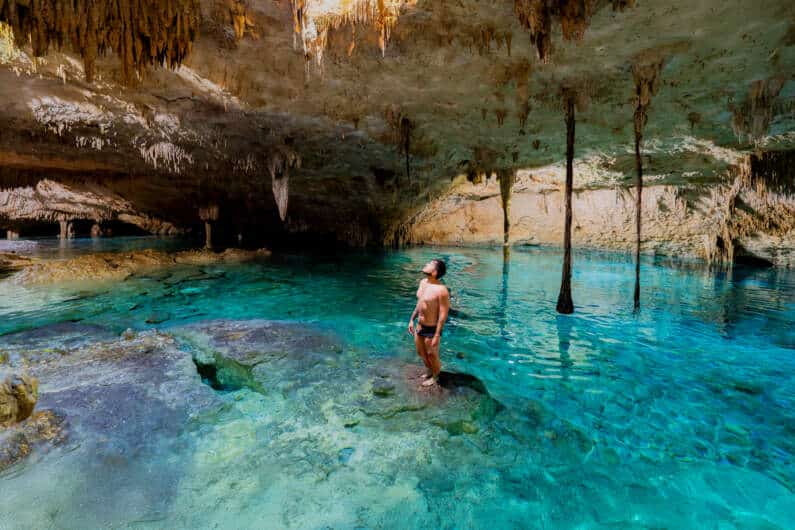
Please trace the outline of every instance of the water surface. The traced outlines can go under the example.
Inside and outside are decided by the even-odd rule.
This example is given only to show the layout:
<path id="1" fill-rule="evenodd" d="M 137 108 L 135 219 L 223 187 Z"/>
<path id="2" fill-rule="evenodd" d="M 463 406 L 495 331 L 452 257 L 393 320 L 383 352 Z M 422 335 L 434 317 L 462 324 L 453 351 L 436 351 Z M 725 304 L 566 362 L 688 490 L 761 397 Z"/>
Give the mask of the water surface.
<path id="1" fill-rule="evenodd" d="M 329 255 L 276 255 L 265 263 L 178 268 L 101 286 L 25 288 L 0 280 L 0 348 L 16 351 L 20 331 L 49 327 L 56 331 L 42 340 L 67 349 L 91 340 L 117 335 L 128 328 L 173 330 L 212 319 L 244 320 L 255 318 L 295 322 L 334 332 L 344 344 L 344 353 L 331 369 L 316 372 L 295 363 L 275 366 L 274 381 L 291 381 L 303 388 L 285 393 L 240 389 L 221 393 L 229 408 L 183 435 L 188 442 L 178 454 L 164 448 L 148 465 L 181 461 L 168 501 L 153 499 L 151 482 L 132 476 L 126 488 L 131 501 L 102 510 L 103 492 L 89 487 L 64 497 L 71 471 L 86 464 L 74 453 L 57 449 L 0 477 L 0 488 L 37 499 L 35 503 L 17 502 L 0 507 L 0 527 L 20 528 L 46 524 L 55 527 L 104 526 L 146 528 L 208 527 L 227 528 L 431 528 L 792 528 L 795 511 L 795 272 L 744 269 L 715 273 L 695 263 L 644 262 L 642 312 L 632 313 L 633 265 L 626 255 L 575 252 L 573 287 L 576 314 L 562 317 L 554 312 L 560 277 L 561 252 L 547 249 L 516 249 L 506 263 L 499 249 L 416 249 L 402 251 Z M 478 376 L 506 410 L 476 433 L 452 433 L 432 424 L 401 425 L 399 416 L 356 429 L 335 424 L 334 406 L 345 407 L 368 379 L 364 367 L 417 361 L 406 328 L 422 263 L 433 257 L 446 258 L 454 311 L 443 337 L 442 358 L 444 367 Z M 68 322 L 85 326 L 79 337 L 58 333 L 53 324 Z"/>

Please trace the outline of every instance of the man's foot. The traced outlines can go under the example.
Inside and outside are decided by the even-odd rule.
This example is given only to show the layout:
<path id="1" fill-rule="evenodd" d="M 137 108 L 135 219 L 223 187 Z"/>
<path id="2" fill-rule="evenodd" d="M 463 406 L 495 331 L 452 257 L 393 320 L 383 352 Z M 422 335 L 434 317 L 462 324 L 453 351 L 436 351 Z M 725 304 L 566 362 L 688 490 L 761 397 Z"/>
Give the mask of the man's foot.
<path id="1" fill-rule="evenodd" d="M 431 376 L 426 379 L 422 384 L 422 386 L 428 387 L 437 384 L 437 380 L 435 377 Z"/>

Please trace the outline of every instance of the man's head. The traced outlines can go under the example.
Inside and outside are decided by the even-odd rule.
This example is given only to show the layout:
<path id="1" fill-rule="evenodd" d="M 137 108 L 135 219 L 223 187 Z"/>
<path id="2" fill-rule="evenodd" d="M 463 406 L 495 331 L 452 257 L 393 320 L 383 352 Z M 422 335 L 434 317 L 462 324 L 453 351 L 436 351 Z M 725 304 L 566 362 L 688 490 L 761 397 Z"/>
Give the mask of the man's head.
<path id="1" fill-rule="evenodd" d="M 440 259 L 434 259 L 430 261 L 423 267 L 422 272 L 428 276 L 437 279 L 437 280 L 443 277 L 446 272 L 446 265 L 444 261 Z"/>

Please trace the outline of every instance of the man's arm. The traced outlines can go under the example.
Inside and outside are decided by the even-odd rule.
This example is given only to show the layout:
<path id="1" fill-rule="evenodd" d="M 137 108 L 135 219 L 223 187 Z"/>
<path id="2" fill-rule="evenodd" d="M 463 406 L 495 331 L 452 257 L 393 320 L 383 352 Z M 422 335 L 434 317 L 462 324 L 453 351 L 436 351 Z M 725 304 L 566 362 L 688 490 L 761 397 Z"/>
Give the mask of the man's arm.
<path id="1" fill-rule="evenodd" d="M 413 335 L 414 333 L 414 322 L 418 314 L 419 310 L 419 301 L 418 301 L 410 318 L 409 324 L 408 325 L 408 329 L 409 333 Z"/>
<path id="2" fill-rule="evenodd" d="M 439 300 L 439 315 L 435 334 L 433 338 L 432 345 L 436 347 L 439 343 L 441 333 L 448 317 L 450 305 L 449 292 L 446 288 L 440 295 Z"/>

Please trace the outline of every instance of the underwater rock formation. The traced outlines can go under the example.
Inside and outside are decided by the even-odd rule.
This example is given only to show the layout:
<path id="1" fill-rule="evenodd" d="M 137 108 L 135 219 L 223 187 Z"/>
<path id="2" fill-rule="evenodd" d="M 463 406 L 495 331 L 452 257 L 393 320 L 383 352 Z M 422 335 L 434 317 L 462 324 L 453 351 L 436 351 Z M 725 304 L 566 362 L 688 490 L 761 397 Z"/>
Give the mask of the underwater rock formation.
<path id="1" fill-rule="evenodd" d="M 40 350 L 35 340 L 25 345 L 25 336 L 16 341 L 26 349 L 25 357 L 17 359 L 11 367 L 24 362 L 31 374 L 39 380 L 39 408 L 46 409 L 36 413 L 11 431 L 0 435 L 0 467 L 11 465 L 37 449 L 44 451 L 68 438 L 82 467 L 71 471 L 83 475 L 82 483 L 88 492 L 119 510 L 119 501 L 112 498 L 112 491 L 123 490 L 125 482 L 154 476 L 149 468 L 153 455 L 165 444 L 171 444 L 176 452 L 185 446 L 177 437 L 199 413 L 217 408 L 219 404 L 214 393 L 200 382 L 189 354 L 178 349 L 172 338 L 156 333 L 143 333 L 129 338 L 97 341 L 62 352 L 53 352 L 51 346 Z M 160 499 L 149 499 L 146 503 L 166 503 L 173 495 L 174 480 L 179 472 L 179 462 L 161 465 L 157 471 L 156 492 Z"/>
<path id="2" fill-rule="evenodd" d="M 60 443 L 63 439 L 63 418 L 49 409 L 33 413 L 39 396 L 39 383 L 37 379 L 26 374 L 4 374 L 0 371 L 0 423 L 0 472 L 26 457 L 35 447 L 50 443 Z"/>
<path id="3" fill-rule="evenodd" d="M 66 437 L 64 418 L 50 410 L 43 410 L 33 414 L 25 420 L 0 431 L 0 472 L 22 460 L 30 454 L 36 448 L 44 448 L 62 443 Z"/>

